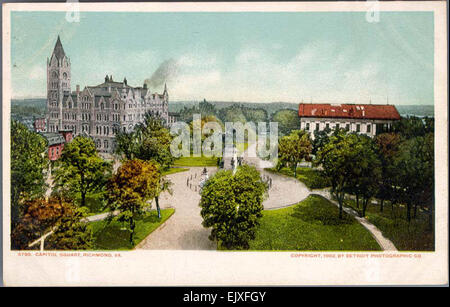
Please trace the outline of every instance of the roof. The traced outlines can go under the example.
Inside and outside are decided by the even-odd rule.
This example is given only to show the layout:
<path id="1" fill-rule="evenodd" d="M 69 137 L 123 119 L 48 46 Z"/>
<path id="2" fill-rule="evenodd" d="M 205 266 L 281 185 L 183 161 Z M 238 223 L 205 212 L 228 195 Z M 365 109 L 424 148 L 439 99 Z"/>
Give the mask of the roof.
<path id="1" fill-rule="evenodd" d="M 59 34 L 57 40 L 57 41 L 54 48 L 53 54 L 59 59 L 61 59 L 65 57 L 65 53 L 61 42 L 60 39 Z"/>
<path id="2" fill-rule="evenodd" d="M 310 104 L 300 103 L 298 115 L 301 117 L 332 118 L 341 118 L 364 119 L 376 119 L 395 120 L 399 120 L 400 116 L 395 106 L 391 105 L 353 104 Z"/>
<path id="3" fill-rule="evenodd" d="M 40 134 L 48 141 L 48 146 L 65 143 L 65 139 L 64 138 L 61 134 L 49 132 L 44 132 Z"/>

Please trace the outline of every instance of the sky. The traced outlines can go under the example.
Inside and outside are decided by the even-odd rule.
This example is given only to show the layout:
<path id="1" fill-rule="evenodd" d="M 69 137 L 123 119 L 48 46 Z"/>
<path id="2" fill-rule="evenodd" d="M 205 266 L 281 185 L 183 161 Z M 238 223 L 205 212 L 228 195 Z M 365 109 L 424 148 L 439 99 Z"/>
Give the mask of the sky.
<path id="1" fill-rule="evenodd" d="M 152 91 L 161 92 L 166 81 L 171 101 L 196 100 L 262 102 L 298 102 L 361 103 L 412 105 L 433 105 L 434 93 L 434 28 L 432 12 L 381 12 L 379 22 L 367 22 L 365 12 L 302 12 L 174 13 L 80 12 L 80 22 L 67 22 L 64 12 L 11 12 L 11 72 L 13 98 L 46 97 L 46 60 L 51 56 L 58 34 L 72 64 L 72 90 L 77 83 L 83 86 L 103 83 L 106 74 L 113 75 L 113 79 L 120 81 L 126 76 L 129 85 L 140 86 L 147 80 Z"/>

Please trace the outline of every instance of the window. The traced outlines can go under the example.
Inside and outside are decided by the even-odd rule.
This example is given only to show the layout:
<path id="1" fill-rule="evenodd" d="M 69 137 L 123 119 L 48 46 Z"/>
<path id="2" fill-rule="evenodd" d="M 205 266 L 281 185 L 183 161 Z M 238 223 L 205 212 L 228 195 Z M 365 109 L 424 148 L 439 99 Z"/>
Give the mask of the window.
<path id="1" fill-rule="evenodd" d="M 356 132 L 360 132 L 360 124 L 357 124 L 356 127 Z"/>
<path id="2" fill-rule="evenodd" d="M 329 129 L 329 125 L 330 127 L 329 123 L 326 123 L 326 129 Z"/>
<path id="3" fill-rule="evenodd" d="M 350 130 L 350 125 L 348 124 L 346 124 L 345 130 L 348 131 Z"/>
<path id="4" fill-rule="evenodd" d="M 316 129 L 314 130 L 319 131 L 319 126 L 320 128 L 319 123 L 316 123 Z"/>
<path id="5" fill-rule="evenodd" d="M 335 127 L 336 127 L 337 131 L 338 130 L 340 129 L 340 125 L 338 122 Z"/>
<path id="6" fill-rule="evenodd" d="M 310 124 L 308 123 L 306 123 L 306 129 L 308 132 L 310 128 Z"/>
<path id="7" fill-rule="evenodd" d="M 371 131 L 371 124 L 368 124 L 367 127 L 367 132 L 370 133 Z"/>

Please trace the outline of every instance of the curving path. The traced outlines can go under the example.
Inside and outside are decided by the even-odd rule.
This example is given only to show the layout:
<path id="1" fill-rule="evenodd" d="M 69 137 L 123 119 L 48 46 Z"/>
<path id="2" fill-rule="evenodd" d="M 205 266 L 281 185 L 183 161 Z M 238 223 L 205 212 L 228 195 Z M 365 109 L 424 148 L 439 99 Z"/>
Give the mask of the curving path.
<path id="1" fill-rule="evenodd" d="M 162 225 L 148 236 L 140 243 L 136 247 L 136 249 L 145 249 L 164 250 L 168 249 L 179 250 L 216 250 L 215 244 L 208 239 L 211 230 L 204 228 L 201 224 L 203 220 L 200 214 L 200 209 L 199 205 L 200 197 L 199 192 L 195 189 L 198 185 L 203 167 L 191 167 L 188 171 L 166 175 L 173 183 L 173 196 L 165 192 L 160 198 L 160 205 L 162 209 L 167 208 L 175 208 L 174 214 Z M 208 172 L 211 174 L 216 171 L 216 167 L 208 167 Z M 192 177 L 192 187 L 187 185 L 187 179 Z"/>
<path id="2" fill-rule="evenodd" d="M 330 191 L 328 189 L 320 190 L 310 190 L 301 182 L 291 177 L 267 172 L 264 168 L 273 166 L 271 162 L 262 160 L 256 156 L 256 144 L 248 147 L 248 152 L 245 153 L 244 160 L 249 164 L 253 165 L 259 169 L 262 175 L 272 179 L 272 187 L 269 191 L 269 198 L 263 203 L 265 209 L 275 209 L 293 205 L 303 200 L 312 194 L 317 194 L 327 199 L 336 206 L 340 206 L 336 201 L 332 199 Z M 380 246 L 385 251 L 397 251 L 396 247 L 390 240 L 383 236 L 382 232 L 374 225 L 364 218 L 360 217 L 356 211 L 347 207 L 342 208 L 346 213 L 351 215 L 363 226 L 368 230 Z"/>
<path id="3" fill-rule="evenodd" d="M 216 250 L 215 244 L 208 239 L 210 231 L 201 225 L 202 221 L 199 204 L 200 198 L 197 188 L 203 167 L 191 167 L 189 171 L 172 174 L 167 176 L 173 183 L 173 195 L 163 194 L 160 200 L 161 208 L 176 208 L 173 216 L 136 246 L 136 249 L 142 249 L 207 250 Z M 296 204 L 312 194 L 319 194 L 338 206 L 337 202 L 332 199 L 329 190 L 310 190 L 301 182 L 294 178 L 265 171 L 264 168 L 272 166 L 271 162 L 259 159 L 255 154 L 256 144 L 248 148 L 244 156 L 244 162 L 253 165 L 260 171 L 263 178 L 267 180 L 271 179 L 272 185 L 269 190 L 268 197 L 263 203 L 265 209 L 271 210 Z M 345 212 L 351 215 L 369 231 L 384 251 L 397 251 L 393 243 L 388 239 L 384 237 L 379 229 L 364 218 L 359 217 L 357 213 L 350 208 L 344 208 Z M 210 175 L 218 170 L 214 167 L 207 167 Z M 187 178 L 192 185 L 187 185 Z"/>

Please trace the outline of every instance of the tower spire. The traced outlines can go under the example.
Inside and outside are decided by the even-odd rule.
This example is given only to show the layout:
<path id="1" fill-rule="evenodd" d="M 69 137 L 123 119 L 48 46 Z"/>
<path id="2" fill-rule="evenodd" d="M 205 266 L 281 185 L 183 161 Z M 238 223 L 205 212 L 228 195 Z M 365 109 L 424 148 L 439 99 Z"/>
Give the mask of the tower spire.
<path id="1" fill-rule="evenodd" d="M 58 35 L 56 43 L 54 49 L 53 54 L 59 59 L 61 59 L 65 57 L 65 53 L 60 39 L 60 36 Z"/>

